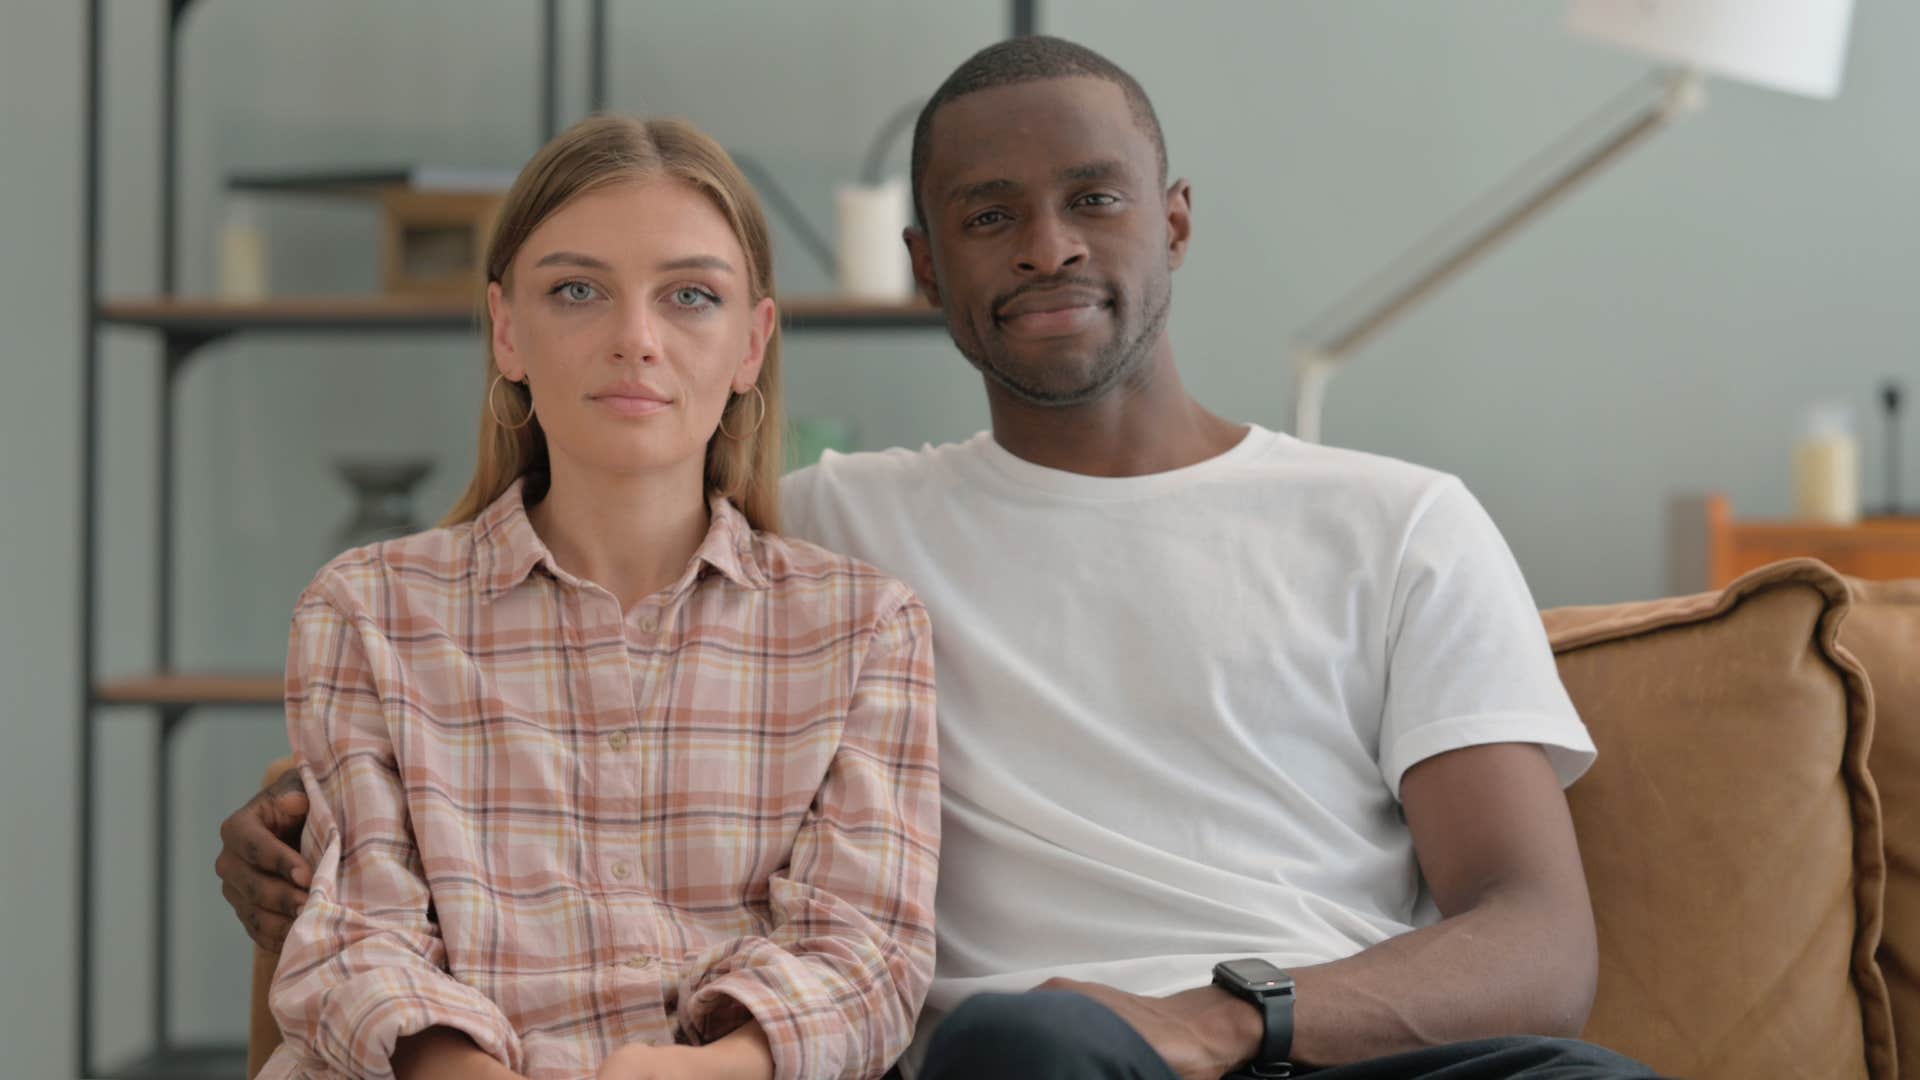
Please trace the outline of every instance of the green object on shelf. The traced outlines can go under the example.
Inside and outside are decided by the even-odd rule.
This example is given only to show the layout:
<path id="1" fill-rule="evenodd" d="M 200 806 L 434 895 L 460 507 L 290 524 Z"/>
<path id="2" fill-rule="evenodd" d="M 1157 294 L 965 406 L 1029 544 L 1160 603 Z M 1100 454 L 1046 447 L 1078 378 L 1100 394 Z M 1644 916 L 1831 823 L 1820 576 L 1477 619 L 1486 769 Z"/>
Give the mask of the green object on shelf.
<path id="1" fill-rule="evenodd" d="M 847 452 L 853 449 L 851 425 L 844 420 L 833 418 L 792 417 L 789 421 L 787 445 L 787 467 L 789 471 L 815 464 L 826 450 Z"/>

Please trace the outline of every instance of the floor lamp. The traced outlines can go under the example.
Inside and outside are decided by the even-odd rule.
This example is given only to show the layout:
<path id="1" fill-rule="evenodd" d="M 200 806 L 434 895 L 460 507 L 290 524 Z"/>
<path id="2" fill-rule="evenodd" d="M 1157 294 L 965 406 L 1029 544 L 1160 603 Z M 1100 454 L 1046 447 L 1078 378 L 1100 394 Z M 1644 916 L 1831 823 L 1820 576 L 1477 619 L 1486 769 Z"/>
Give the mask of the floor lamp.
<path id="1" fill-rule="evenodd" d="M 1330 378 L 1372 338 L 1594 174 L 1702 103 L 1704 75 L 1713 74 L 1814 98 L 1831 98 L 1839 91 L 1853 0 L 1572 0 L 1567 27 L 1576 34 L 1623 46 L 1658 60 L 1662 69 L 1629 89 L 1448 224 L 1310 322 L 1293 343 L 1295 435 L 1306 441 L 1320 442 L 1322 409 Z"/>

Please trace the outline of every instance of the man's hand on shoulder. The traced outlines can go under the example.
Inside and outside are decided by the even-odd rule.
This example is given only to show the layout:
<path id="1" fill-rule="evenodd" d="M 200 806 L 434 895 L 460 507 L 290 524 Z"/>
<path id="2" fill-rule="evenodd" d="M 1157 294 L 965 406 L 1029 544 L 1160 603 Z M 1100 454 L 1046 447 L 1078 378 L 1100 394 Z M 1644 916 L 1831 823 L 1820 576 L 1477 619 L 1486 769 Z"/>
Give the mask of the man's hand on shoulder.
<path id="1" fill-rule="evenodd" d="M 631 1044 L 619 1048 L 604 1061 L 595 1080 L 771 1080 L 775 1067 L 768 1041 L 758 1023 L 750 1021 L 724 1037 L 703 1046 Z"/>
<path id="2" fill-rule="evenodd" d="M 1248 1064 L 1258 1052 L 1263 1033 L 1263 1021 L 1258 1011 L 1214 986 L 1206 986 L 1163 997 L 1137 995 L 1101 984 L 1056 978 L 1043 983 L 1039 989 L 1071 991 L 1089 997 L 1114 1012 L 1139 1034 L 1183 1080 L 1215 1080 Z"/>
<path id="3" fill-rule="evenodd" d="M 290 770 L 223 821 L 220 831 L 223 847 L 213 867 L 223 884 L 222 892 L 252 939 L 264 950 L 278 954 L 295 917 L 306 901 L 312 870 L 297 849 L 309 809 L 298 771 Z"/>
<path id="4" fill-rule="evenodd" d="M 607 1057 L 596 1075 L 596 1080 L 699 1080 L 705 1076 L 697 1049 L 685 1046 L 658 1047 L 640 1043 L 625 1045 Z"/>
<path id="5" fill-rule="evenodd" d="M 520 1076 L 483 1051 L 464 1033 L 451 1028 L 436 1026 L 398 1040 L 391 1062 L 392 1069 L 397 1080 L 521 1080 Z"/>

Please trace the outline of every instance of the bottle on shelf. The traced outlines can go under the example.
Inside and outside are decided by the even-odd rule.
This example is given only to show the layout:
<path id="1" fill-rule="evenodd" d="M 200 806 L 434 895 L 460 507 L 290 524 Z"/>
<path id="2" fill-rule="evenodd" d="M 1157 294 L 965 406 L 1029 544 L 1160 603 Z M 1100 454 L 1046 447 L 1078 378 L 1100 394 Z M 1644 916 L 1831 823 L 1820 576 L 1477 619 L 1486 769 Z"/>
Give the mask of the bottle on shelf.
<path id="1" fill-rule="evenodd" d="M 254 200 L 244 195 L 229 195 L 225 200 L 219 240 L 216 292 L 224 300 L 246 302 L 263 300 L 267 295 L 266 241 Z"/>

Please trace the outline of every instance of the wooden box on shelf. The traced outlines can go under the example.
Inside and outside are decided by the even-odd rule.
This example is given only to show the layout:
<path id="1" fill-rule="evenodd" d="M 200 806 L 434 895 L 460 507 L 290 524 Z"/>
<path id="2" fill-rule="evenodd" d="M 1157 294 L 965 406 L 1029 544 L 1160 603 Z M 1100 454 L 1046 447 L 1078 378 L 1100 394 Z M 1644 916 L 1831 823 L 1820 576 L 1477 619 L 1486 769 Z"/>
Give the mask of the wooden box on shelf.
<path id="1" fill-rule="evenodd" d="M 504 200 L 504 192 L 442 192 L 395 186 L 381 189 L 382 223 L 382 280 L 384 290 L 394 295 L 430 297 L 473 296 L 482 278 L 482 264 L 490 234 Z"/>

